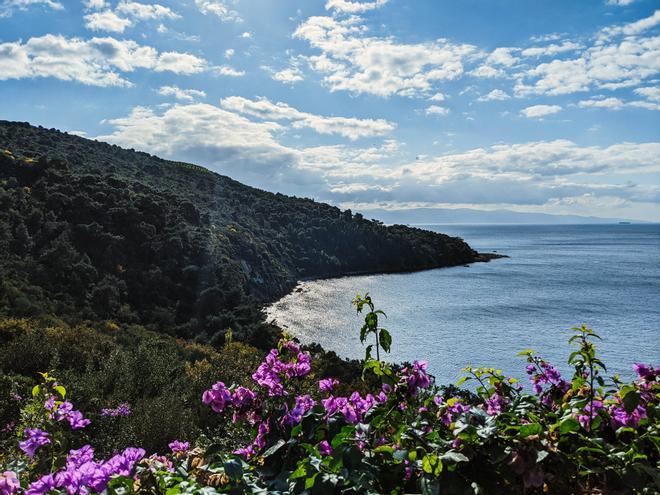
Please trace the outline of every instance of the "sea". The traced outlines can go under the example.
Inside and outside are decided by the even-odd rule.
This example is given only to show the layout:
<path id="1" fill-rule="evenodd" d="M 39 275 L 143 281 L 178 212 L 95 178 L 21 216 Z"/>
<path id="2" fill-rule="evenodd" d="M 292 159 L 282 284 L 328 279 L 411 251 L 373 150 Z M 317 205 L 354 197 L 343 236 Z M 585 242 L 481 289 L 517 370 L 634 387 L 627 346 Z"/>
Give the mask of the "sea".
<path id="1" fill-rule="evenodd" d="M 356 294 L 368 292 L 379 309 L 388 315 L 380 322 L 393 336 L 392 350 L 384 359 L 393 362 L 427 361 L 429 370 L 440 383 L 454 383 L 462 375 L 461 369 L 467 365 L 494 367 L 513 377 L 524 379 L 525 360 L 516 353 L 531 348 L 566 374 L 571 372 L 566 360 L 572 349 L 567 342 L 575 325 L 588 325 L 603 339 L 597 343 L 598 354 L 607 366 L 606 377 L 619 373 L 623 379 L 633 378 L 632 363 L 643 362 L 660 366 L 660 224 L 556 225 L 453 225 L 419 226 L 462 238 L 478 251 L 504 254 L 510 257 L 482 263 L 408 273 L 352 276 L 301 282 L 296 290 L 267 308 L 268 316 L 305 343 L 316 342 L 346 358 L 364 358 L 364 347 L 358 338 L 364 317 L 357 314 L 351 303 Z"/>

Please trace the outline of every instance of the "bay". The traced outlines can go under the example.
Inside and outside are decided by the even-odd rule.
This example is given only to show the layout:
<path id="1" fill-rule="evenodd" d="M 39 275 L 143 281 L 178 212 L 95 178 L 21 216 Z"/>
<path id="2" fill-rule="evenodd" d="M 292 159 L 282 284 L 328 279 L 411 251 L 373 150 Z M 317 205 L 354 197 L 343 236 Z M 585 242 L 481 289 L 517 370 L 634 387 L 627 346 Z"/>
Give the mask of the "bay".
<path id="1" fill-rule="evenodd" d="M 566 359 L 570 351 L 566 341 L 573 325 L 587 324 L 604 338 L 597 346 L 610 374 L 618 373 L 627 378 L 632 376 L 631 364 L 638 361 L 660 365 L 660 224 L 608 225 L 430 225 L 423 228 L 462 237 L 476 250 L 484 252 L 496 251 L 511 257 L 485 263 L 400 274 L 364 275 L 302 282 L 298 289 L 266 309 L 267 314 L 303 342 L 316 342 L 344 357 L 361 358 L 365 351 L 358 338 L 362 321 L 350 303 L 356 293 L 370 292 L 377 306 L 389 315 L 381 322 L 393 335 L 392 353 L 386 358 L 395 363 L 420 359 L 428 361 L 430 370 L 441 383 L 455 382 L 460 376 L 462 366 L 494 366 L 515 377 L 524 378 L 524 360 L 515 356 L 518 351 L 531 347 L 566 372 Z"/>

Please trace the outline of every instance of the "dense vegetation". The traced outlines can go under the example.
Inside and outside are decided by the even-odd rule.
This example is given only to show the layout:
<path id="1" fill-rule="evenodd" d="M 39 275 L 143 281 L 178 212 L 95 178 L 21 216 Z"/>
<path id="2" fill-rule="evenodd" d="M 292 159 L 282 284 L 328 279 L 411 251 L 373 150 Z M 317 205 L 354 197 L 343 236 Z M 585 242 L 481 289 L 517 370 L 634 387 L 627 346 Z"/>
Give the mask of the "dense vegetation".
<path id="1" fill-rule="evenodd" d="M 615 377 L 606 377 L 606 366 L 597 356 L 594 340 L 599 337 L 587 327 L 579 327 L 569 341 L 575 348 L 567 360 L 575 368 L 572 377 L 564 378 L 555 367 L 530 350 L 522 351 L 533 392 L 528 394 L 518 382 L 493 368 L 466 369 L 462 382 L 474 380 L 475 392 L 437 387 L 421 361 L 399 369 L 375 358 L 366 358 L 362 372 L 370 391 L 349 390 L 335 378 L 320 379 L 315 390 L 306 386 L 313 372 L 313 356 L 285 336 L 257 367 L 249 384 L 228 386 L 219 380 L 201 394 L 201 403 L 212 412 L 243 426 L 244 445 L 232 451 L 222 436 L 198 439 L 197 445 L 173 437 L 167 453 L 149 453 L 142 448 L 124 446 L 105 456 L 80 435 L 95 424 L 73 405 L 64 386 L 48 373 L 26 399 L 15 398 L 21 413 L 14 437 L 6 442 L 7 460 L 0 459 L 0 491 L 2 495 L 55 493 L 164 494 L 200 493 L 311 494 L 489 494 L 530 494 L 657 493 L 660 488 L 660 368 L 638 363 L 634 367 L 638 378 L 627 384 Z M 374 336 L 376 352 L 386 351 L 392 339 L 378 327 L 378 313 L 369 297 L 357 297 L 358 309 L 369 307 L 362 333 L 366 340 Z M 100 414 L 122 422 L 131 410 L 125 405 Z"/>
<path id="2" fill-rule="evenodd" d="M 112 319 L 220 344 L 226 329 L 233 328 L 236 337 L 247 340 L 261 329 L 262 319 L 258 304 L 276 299 L 291 290 L 299 278 L 342 275 L 346 273 L 396 271 L 461 264 L 482 258 L 460 239 L 404 226 L 387 226 L 322 203 L 257 190 L 197 166 L 163 160 L 150 155 L 20 123 L 0 122 L 0 209 L 0 250 L 7 255 L 0 260 L 0 312 L 20 316 L 55 314 L 67 319 Z"/>
<path id="3" fill-rule="evenodd" d="M 391 345 L 391 335 L 378 325 L 379 314 L 369 297 L 355 299 L 358 312 L 367 312 L 360 338 L 367 345 L 364 362 L 346 361 L 315 346 L 303 347 L 263 319 L 262 305 L 290 291 L 298 279 L 351 273 L 410 270 L 488 260 L 459 239 L 402 226 L 387 226 L 315 201 L 259 191 L 199 167 L 20 123 L 0 123 L 0 495 L 60 493 L 162 494 L 193 493 L 581 493 L 656 493 L 660 488 L 658 465 L 660 442 L 658 421 L 659 369 L 637 363 L 638 379 L 628 384 L 606 374 L 605 365 L 596 357 L 593 332 L 581 327 L 571 340 L 578 348 L 568 357 L 576 373 L 563 379 L 554 367 L 530 351 L 523 352 L 534 394 L 494 369 L 464 370 L 473 390 L 436 386 L 421 362 L 398 366 L 381 360 Z"/>

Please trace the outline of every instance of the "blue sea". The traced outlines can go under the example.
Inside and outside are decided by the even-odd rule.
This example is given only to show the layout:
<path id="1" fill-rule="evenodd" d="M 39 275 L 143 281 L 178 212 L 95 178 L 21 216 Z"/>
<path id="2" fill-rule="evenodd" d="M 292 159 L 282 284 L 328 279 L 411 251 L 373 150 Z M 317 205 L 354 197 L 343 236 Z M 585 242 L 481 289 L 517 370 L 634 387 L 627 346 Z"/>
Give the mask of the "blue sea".
<path id="1" fill-rule="evenodd" d="M 524 378 L 524 360 L 515 353 L 531 347 L 566 373 L 566 359 L 571 349 L 566 342 L 574 325 L 587 324 L 603 338 L 597 346 L 610 374 L 619 373 L 626 378 L 632 377 L 631 363 L 638 361 L 660 365 L 660 224 L 615 225 L 436 225 L 423 228 L 461 237 L 475 249 L 484 252 L 496 251 L 511 257 L 488 262 L 412 273 L 358 276 L 302 282 L 300 288 L 268 308 L 268 315 L 304 342 L 316 342 L 344 357 L 359 358 L 364 357 L 364 349 L 358 340 L 362 321 L 350 303 L 356 293 L 370 292 L 377 306 L 388 314 L 381 324 L 393 335 L 393 346 L 388 361 L 399 362 L 420 359 L 428 361 L 430 370 L 441 383 L 454 382 L 460 377 L 463 366 L 494 366 L 515 377 Z"/>

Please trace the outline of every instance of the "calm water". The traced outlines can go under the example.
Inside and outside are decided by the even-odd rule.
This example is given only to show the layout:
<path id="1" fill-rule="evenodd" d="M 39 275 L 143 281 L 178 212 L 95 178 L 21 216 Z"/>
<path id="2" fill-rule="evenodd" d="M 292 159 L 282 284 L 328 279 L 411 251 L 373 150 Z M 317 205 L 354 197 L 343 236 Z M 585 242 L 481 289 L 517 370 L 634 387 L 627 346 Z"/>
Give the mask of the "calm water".
<path id="1" fill-rule="evenodd" d="M 358 334 L 362 322 L 350 304 L 355 293 L 368 291 L 389 317 L 382 323 L 393 335 L 392 361 L 424 359 L 441 382 L 457 380 L 462 366 L 496 366 L 516 377 L 523 377 L 524 362 L 515 353 L 530 346 L 564 370 L 568 349 L 565 343 L 572 325 L 586 323 L 604 337 L 599 349 L 610 371 L 631 377 L 630 364 L 638 360 L 660 364 L 660 225 L 576 225 L 572 226 L 468 225 L 426 226 L 426 228 L 462 237 L 477 251 L 497 251 L 511 257 L 486 263 L 405 274 L 360 276 L 301 283 L 302 292 L 294 292 L 269 308 L 269 315 L 304 342 L 316 342 L 346 357 L 364 357 Z"/>

